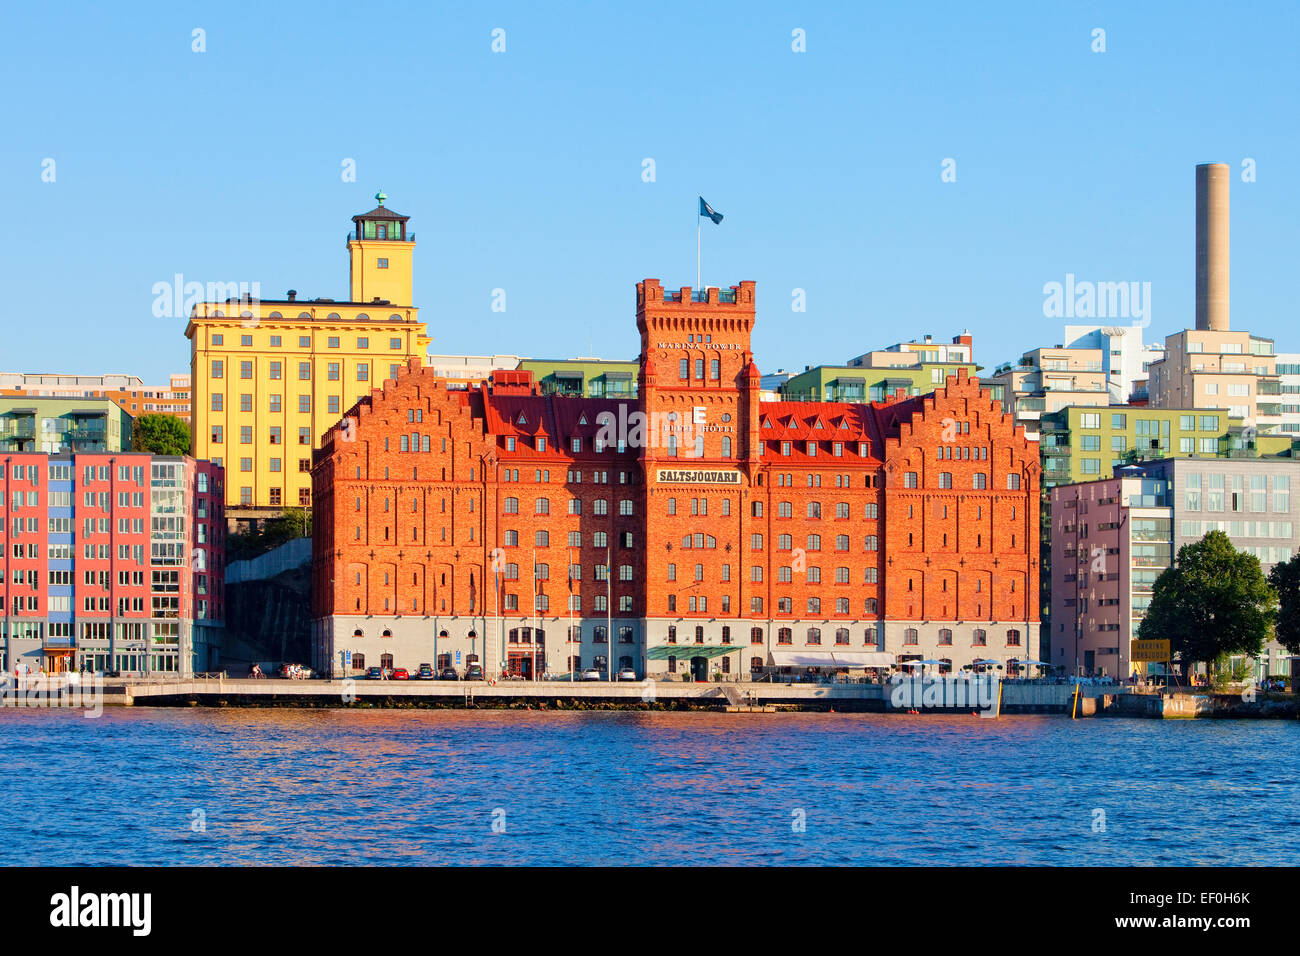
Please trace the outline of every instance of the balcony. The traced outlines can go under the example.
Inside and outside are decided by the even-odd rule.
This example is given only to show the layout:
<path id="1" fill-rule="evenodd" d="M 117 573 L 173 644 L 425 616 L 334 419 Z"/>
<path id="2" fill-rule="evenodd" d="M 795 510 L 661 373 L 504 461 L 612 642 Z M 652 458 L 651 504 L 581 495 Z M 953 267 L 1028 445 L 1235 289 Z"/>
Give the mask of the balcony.
<path id="1" fill-rule="evenodd" d="M 27 418 L 25 419 L 16 419 L 0 420 L 0 439 L 31 439 L 36 436 L 35 419 Z"/>

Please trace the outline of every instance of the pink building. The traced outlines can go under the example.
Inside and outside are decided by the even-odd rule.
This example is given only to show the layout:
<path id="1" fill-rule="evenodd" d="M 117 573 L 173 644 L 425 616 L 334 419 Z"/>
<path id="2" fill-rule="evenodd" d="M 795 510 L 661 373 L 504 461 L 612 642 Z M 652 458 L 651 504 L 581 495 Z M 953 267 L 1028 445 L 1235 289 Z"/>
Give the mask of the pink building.
<path id="1" fill-rule="evenodd" d="M 1052 487 L 1051 492 L 1051 662 L 1072 674 L 1125 677 L 1134 672 L 1145 673 L 1148 666 L 1132 664 L 1131 645 L 1150 600 L 1156 578 L 1173 560 L 1172 517 L 1167 481 L 1132 468 L 1120 469 L 1121 477 Z"/>
<path id="2" fill-rule="evenodd" d="M 135 452 L 64 454 L 13 452 L 0 455 L 0 654 L 5 673 L 85 669 L 105 672 L 189 674 L 209 667 L 221 631 L 224 612 L 224 469 L 207 461 Z"/>

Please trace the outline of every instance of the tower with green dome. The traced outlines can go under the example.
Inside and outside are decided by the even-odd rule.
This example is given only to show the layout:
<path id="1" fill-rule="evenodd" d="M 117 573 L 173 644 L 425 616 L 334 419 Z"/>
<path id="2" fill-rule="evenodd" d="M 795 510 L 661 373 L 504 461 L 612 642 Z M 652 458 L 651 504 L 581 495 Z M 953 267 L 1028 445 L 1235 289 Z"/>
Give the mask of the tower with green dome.
<path id="1" fill-rule="evenodd" d="M 407 228 L 409 217 L 395 212 L 383 205 L 388 198 L 381 188 L 374 197 L 378 205 L 370 211 L 353 217 L 354 228 L 348 235 L 348 246 L 350 257 L 351 301 L 363 303 L 387 302 L 393 305 L 408 306 L 413 305 L 413 253 L 416 237 Z"/>

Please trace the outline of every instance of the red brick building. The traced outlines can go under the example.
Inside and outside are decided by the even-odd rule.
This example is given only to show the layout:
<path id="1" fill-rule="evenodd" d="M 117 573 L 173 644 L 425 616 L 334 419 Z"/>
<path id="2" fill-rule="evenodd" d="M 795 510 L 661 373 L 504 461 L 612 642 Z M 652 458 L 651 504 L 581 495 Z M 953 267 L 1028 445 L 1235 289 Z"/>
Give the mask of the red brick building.
<path id="1" fill-rule="evenodd" d="M 755 285 L 671 292 L 648 279 L 637 286 L 637 326 L 641 337 L 639 399 L 591 399 L 536 395 L 528 372 L 498 372 L 478 390 L 457 389 L 414 363 L 363 400 L 327 436 L 314 464 L 315 666 L 339 672 L 371 666 L 463 665 L 479 659 L 488 671 L 561 674 L 609 662 L 642 676 L 691 671 L 746 677 L 753 671 L 782 666 L 858 666 L 883 660 L 933 658 L 959 667 L 976 659 L 1036 658 L 1038 650 L 1037 451 L 974 378 L 954 377 L 933 394 L 873 404 L 762 402 L 750 342 L 755 316 Z"/>

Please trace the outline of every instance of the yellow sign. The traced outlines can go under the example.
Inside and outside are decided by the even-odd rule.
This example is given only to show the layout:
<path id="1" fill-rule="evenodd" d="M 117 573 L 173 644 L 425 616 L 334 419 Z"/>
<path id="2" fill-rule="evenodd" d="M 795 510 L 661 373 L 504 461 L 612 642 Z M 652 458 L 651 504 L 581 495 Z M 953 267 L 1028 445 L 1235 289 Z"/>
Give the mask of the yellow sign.
<path id="1" fill-rule="evenodd" d="M 1164 662 L 1169 660 L 1171 655 L 1170 640 L 1132 640 L 1131 645 L 1131 661 L 1135 663 L 1156 662 Z"/>

